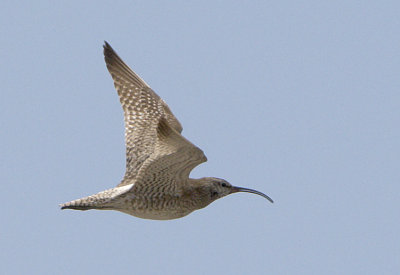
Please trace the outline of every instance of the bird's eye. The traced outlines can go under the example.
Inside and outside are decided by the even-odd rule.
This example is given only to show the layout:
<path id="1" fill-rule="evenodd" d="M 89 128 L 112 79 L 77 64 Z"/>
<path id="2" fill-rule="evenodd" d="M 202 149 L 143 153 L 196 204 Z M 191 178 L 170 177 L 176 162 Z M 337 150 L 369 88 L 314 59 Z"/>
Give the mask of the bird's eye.
<path id="1" fill-rule="evenodd" d="M 222 182 L 221 185 L 223 187 L 227 187 L 227 184 L 224 182 Z"/>

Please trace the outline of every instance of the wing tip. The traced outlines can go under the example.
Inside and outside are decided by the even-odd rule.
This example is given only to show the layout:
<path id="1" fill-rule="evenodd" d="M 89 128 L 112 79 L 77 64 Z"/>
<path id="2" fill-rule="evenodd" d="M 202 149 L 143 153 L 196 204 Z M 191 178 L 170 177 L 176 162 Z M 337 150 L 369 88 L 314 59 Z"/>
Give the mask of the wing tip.
<path id="1" fill-rule="evenodd" d="M 145 87 L 150 88 L 150 86 L 127 65 L 125 63 L 107 41 L 104 41 L 103 50 L 104 58 L 108 69 L 111 74 L 111 70 L 115 70 L 122 74 L 128 79 L 132 81 L 134 83 L 139 87 L 141 88 Z"/>
<path id="2" fill-rule="evenodd" d="M 115 51 L 107 41 L 104 41 L 103 49 L 103 53 L 106 60 L 106 61 L 110 61 L 114 56 L 118 56 L 117 55 Z M 108 59 L 110 60 L 107 60 Z"/>

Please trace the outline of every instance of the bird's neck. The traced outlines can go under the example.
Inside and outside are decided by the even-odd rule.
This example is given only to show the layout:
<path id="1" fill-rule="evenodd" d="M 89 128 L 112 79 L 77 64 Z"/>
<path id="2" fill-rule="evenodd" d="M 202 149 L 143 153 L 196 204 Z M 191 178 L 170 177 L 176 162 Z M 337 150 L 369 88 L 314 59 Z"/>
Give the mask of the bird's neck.
<path id="1" fill-rule="evenodd" d="M 185 185 L 184 196 L 195 203 L 197 209 L 203 208 L 210 204 L 213 200 L 210 199 L 210 193 L 208 185 L 201 179 L 190 179 L 189 177 L 187 184 Z"/>

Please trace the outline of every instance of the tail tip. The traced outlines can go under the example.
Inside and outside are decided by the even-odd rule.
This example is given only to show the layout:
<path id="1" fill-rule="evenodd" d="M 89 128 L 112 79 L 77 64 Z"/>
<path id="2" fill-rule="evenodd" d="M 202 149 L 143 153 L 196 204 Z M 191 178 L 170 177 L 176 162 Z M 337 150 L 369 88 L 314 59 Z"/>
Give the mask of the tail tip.
<path id="1" fill-rule="evenodd" d="M 65 202 L 64 204 L 59 204 L 60 210 L 63 210 L 68 208 L 68 206 Z"/>

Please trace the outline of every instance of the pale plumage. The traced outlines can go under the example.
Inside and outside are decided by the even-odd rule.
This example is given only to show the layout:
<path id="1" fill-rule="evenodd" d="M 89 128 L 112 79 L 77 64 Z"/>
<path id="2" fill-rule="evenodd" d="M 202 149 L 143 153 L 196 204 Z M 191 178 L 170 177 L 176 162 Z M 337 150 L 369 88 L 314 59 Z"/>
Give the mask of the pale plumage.
<path id="1" fill-rule="evenodd" d="M 105 62 L 114 82 L 124 113 L 126 153 L 126 170 L 124 178 L 118 186 L 91 196 L 66 203 L 61 205 L 61 209 L 71 209 L 86 210 L 91 209 L 116 210 L 142 218 L 155 219 L 170 219 L 179 218 L 206 206 L 216 199 L 235 192 L 249 192 L 258 194 L 272 201 L 269 197 L 255 190 L 231 186 L 226 180 L 215 178 L 189 179 L 189 174 L 194 167 L 207 160 L 202 150 L 195 146 L 181 135 L 182 127 L 165 102 L 151 89 L 147 83 L 143 80 L 124 63 L 107 42 L 105 42 L 104 49 Z"/>

